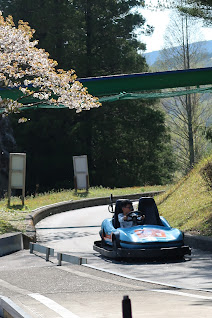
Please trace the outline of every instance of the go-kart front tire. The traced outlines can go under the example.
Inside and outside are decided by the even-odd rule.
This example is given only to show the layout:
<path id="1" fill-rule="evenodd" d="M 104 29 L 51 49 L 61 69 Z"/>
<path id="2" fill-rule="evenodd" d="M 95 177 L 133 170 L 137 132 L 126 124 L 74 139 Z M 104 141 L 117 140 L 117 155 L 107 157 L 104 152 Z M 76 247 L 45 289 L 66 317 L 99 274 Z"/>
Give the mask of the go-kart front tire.
<path id="1" fill-rule="evenodd" d="M 113 245 L 113 250 L 116 251 L 117 251 L 117 249 L 121 247 L 120 244 L 120 240 L 118 236 L 119 235 L 113 235 L 112 240 L 113 244 L 112 247 Z"/>
<path id="2" fill-rule="evenodd" d="M 106 244 L 104 239 L 105 235 L 104 229 L 100 231 L 101 242 L 101 246 L 104 247 L 105 247 Z"/>

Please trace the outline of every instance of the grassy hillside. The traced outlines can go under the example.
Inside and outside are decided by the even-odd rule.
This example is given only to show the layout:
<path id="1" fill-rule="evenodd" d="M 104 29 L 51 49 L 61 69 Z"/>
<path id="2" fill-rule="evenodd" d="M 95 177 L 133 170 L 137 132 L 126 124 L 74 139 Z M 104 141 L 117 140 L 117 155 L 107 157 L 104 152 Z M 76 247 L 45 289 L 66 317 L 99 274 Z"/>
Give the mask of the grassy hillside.
<path id="1" fill-rule="evenodd" d="M 195 234 L 208 235 L 212 235 L 212 190 L 209 191 L 205 182 L 202 176 L 201 171 L 208 162 L 212 162 L 212 156 L 208 158 L 201 161 L 188 175 L 173 186 L 164 194 L 155 199 L 156 200 L 160 214 L 164 216 L 169 222 L 172 227 L 177 227 L 184 231 L 189 231 Z"/>

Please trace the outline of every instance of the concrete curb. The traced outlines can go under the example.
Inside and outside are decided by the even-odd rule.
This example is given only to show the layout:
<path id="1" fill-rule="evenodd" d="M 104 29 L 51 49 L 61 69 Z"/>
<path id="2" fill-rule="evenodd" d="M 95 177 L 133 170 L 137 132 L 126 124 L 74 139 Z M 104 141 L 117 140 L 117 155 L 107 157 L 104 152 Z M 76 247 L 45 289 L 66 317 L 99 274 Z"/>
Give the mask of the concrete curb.
<path id="1" fill-rule="evenodd" d="M 8 298 L 4 296 L 0 296 L 0 317 L 23 318 L 31 318 L 31 316 L 30 316 L 24 312 L 21 308 Z"/>
<path id="2" fill-rule="evenodd" d="M 4 234 L 0 236 L 0 257 L 23 249 L 23 237 L 21 232 L 16 232 L 18 233 L 12 233 Z"/>
<path id="3" fill-rule="evenodd" d="M 197 235 L 192 235 L 188 233 L 185 233 L 185 237 L 184 238 L 185 244 L 190 246 L 191 247 L 205 251 L 207 251 L 212 252 L 212 237 L 203 236 Z"/>

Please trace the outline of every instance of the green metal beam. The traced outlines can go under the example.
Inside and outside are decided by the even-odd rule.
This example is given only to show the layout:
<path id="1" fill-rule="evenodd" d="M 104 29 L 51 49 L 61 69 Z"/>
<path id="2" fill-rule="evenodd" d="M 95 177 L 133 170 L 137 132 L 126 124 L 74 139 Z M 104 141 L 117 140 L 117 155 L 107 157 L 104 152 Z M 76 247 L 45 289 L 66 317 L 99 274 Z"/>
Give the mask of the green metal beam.
<path id="1" fill-rule="evenodd" d="M 98 97 L 115 95 L 124 92 L 129 93 L 133 93 L 147 91 L 159 90 L 169 88 L 188 87 L 212 84 L 212 67 L 210 68 L 205 68 L 182 70 L 161 72 L 149 73 L 143 73 L 124 75 L 118 75 L 98 77 L 88 78 L 83 78 L 79 80 L 84 86 L 88 88 L 88 92 L 94 96 Z"/>

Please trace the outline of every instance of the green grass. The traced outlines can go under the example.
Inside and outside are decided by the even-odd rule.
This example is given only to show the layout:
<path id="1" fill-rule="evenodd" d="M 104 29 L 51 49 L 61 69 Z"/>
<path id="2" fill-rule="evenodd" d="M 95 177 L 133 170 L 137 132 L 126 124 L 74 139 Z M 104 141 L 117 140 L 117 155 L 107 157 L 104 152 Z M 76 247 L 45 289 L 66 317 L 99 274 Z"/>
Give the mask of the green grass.
<path id="1" fill-rule="evenodd" d="M 208 163 L 206 162 L 212 161 L 212 156 L 208 158 L 201 161 L 187 176 L 182 179 L 176 184 L 171 187 L 166 193 L 155 198 L 157 203 L 160 215 L 163 215 L 169 222 L 172 227 L 177 227 L 184 231 L 190 232 L 194 234 L 198 234 L 212 236 L 212 191 L 209 191 L 204 180 L 201 175 L 200 170 Z"/>
<path id="2" fill-rule="evenodd" d="M 163 190 L 169 188 L 162 186 L 149 186 L 145 187 L 118 188 L 114 189 L 99 187 L 90 188 L 88 192 L 78 190 L 77 193 L 73 190 L 62 190 L 57 192 L 53 191 L 48 193 L 39 194 L 35 197 L 29 196 L 25 198 L 25 203 L 24 207 L 22 207 L 20 198 L 12 197 L 11 199 L 10 208 L 7 204 L 7 199 L 0 200 L 0 234 L 8 233 L 9 232 L 20 231 L 24 232 L 26 226 L 25 221 L 25 217 L 33 210 L 40 207 L 59 202 L 71 200 L 78 200 L 87 198 L 104 197 L 109 197 L 111 193 L 120 196 L 126 194 L 131 194 L 144 192 L 151 191 L 158 191 Z"/>

